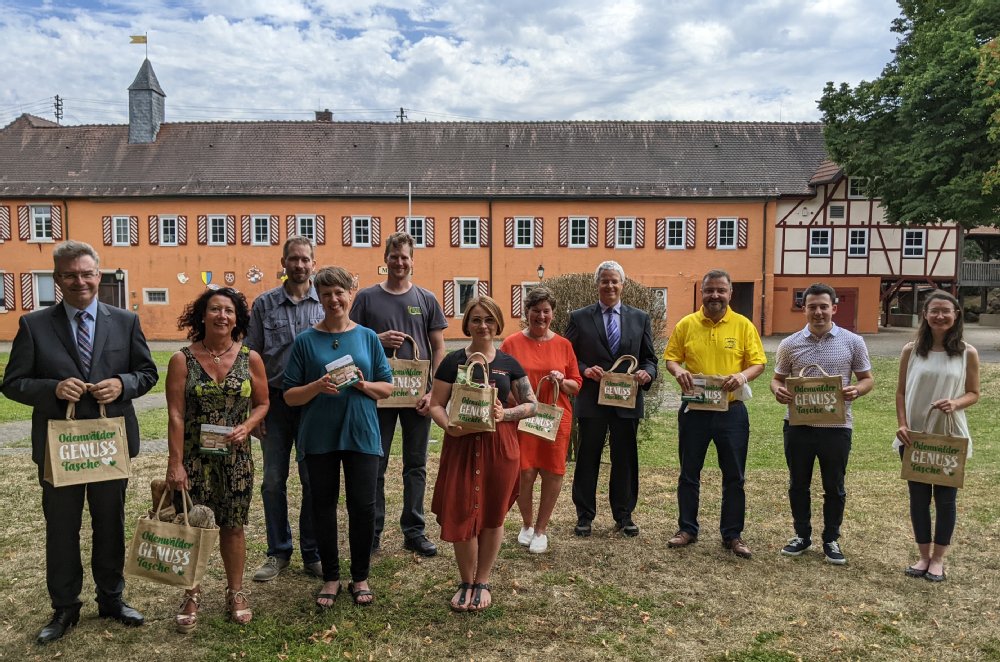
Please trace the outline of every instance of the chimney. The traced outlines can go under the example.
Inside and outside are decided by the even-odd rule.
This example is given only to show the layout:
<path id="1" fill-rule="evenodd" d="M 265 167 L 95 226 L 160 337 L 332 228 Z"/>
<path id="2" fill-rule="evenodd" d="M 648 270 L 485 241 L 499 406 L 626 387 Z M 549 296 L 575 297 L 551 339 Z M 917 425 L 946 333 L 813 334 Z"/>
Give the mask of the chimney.
<path id="1" fill-rule="evenodd" d="M 158 82 L 149 60 L 145 59 L 135 79 L 129 88 L 129 144 L 142 144 L 155 142 L 160 127 L 164 120 L 165 112 L 165 95 Z"/>
<path id="2" fill-rule="evenodd" d="M 315 111 L 315 121 L 320 122 L 332 122 L 333 118 L 333 113 L 328 109 L 320 111 Z"/>

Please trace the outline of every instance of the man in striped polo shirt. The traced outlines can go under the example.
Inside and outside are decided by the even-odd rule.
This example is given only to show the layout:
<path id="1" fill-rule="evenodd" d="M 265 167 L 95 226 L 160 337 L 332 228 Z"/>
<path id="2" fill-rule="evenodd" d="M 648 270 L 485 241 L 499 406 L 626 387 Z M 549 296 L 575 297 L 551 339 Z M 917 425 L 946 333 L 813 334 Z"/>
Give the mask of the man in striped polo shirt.
<path id="1" fill-rule="evenodd" d="M 787 376 L 797 376 L 802 368 L 817 364 L 830 375 L 839 375 L 842 379 L 846 416 L 844 424 L 790 425 L 786 414 L 783 430 L 785 454 L 790 476 L 788 493 L 793 517 L 795 535 L 781 551 L 784 556 L 800 556 L 812 545 L 810 486 L 815 459 L 819 460 L 824 496 L 824 528 L 822 537 L 825 561 L 841 566 L 846 560 L 838 542 L 846 499 L 844 483 L 852 437 L 851 402 L 872 390 L 874 384 L 867 347 L 861 337 L 834 324 L 833 317 L 837 310 L 835 290 L 827 284 L 815 283 L 805 290 L 803 307 L 807 322 L 805 329 L 789 336 L 780 343 L 777 351 L 775 371 L 770 387 L 778 402 L 787 405 L 793 403 L 793 396 L 786 386 Z M 852 371 L 858 381 L 851 385 Z"/>

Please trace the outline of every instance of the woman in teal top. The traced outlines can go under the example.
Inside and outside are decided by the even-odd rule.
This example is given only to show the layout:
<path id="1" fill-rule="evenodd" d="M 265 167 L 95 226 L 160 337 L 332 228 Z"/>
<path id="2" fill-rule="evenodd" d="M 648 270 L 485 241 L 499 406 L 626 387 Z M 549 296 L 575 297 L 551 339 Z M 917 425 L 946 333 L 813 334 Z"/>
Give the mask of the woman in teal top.
<path id="1" fill-rule="evenodd" d="M 296 337 L 284 374 L 285 402 L 291 406 L 302 406 L 296 444 L 299 461 L 304 461 L 309 476 L 316 534 L 323 570 L 324 585 L 317 597 L 317 605 L 321 610 L 331 607 L 340 590 L 336 516 L 340 489 L 340 469 L 343 464 L 351 559 L 351 579 L 348 589 L 357 605 L 370 605 L 375 598 L 368 585 L 370 551 L 374 538 L 376 487 L 379 463 L 382 452 L 375 400 L 387 397 L 392 389 L 392 376 L 386 356 L 375 332 L 350 320 L 348 316 L 353 296 L 353 277 L 340 267 L 326 267 L 315 273 L 314 284 L 325 314 L 325 319 Z M 355 368 L 331 378 L 326 365 L 349 356 Z"/>

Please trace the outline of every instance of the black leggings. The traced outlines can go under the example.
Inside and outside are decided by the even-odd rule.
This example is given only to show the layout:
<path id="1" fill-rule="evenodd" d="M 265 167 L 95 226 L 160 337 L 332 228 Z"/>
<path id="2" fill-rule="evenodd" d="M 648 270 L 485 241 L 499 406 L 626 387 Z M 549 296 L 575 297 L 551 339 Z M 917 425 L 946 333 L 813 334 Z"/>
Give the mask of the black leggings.
<path id="1" fill-rule="evenodd" d="M 932 542 L 930 505 L 932 498 L 935 504 L 936 518 L 933 535 L 933 544 L 938 545 L 950 545 L 957 518 L 956 502 L 959 488 L 908 481 L 910 507 L 910 515 L 916 544 L 928 544 Z M 901 457 L 905 448 L 900 447 Z"/>

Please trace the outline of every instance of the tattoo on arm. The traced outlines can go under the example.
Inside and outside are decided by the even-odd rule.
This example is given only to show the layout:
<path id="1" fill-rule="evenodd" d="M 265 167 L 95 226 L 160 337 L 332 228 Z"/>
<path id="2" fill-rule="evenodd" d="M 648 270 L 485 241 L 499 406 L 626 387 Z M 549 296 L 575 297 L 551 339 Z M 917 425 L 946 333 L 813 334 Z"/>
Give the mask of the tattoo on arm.
<path id="1" fill-rule="evenodd" d="M 516 400 L 521 403 L 514 407 L 504 410 L 503 421 L 515 421 L 530 417 L 534 415 L 536 407 L 536 398 L 529 381 L 527 377 L 523 377 L 516 380 L 512 385 Z"/>

